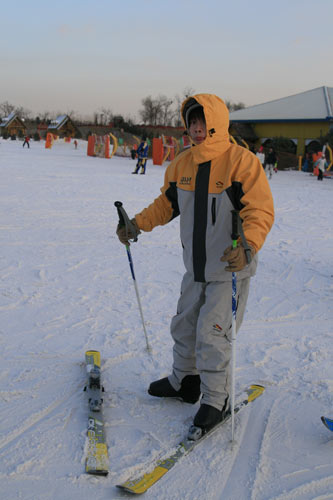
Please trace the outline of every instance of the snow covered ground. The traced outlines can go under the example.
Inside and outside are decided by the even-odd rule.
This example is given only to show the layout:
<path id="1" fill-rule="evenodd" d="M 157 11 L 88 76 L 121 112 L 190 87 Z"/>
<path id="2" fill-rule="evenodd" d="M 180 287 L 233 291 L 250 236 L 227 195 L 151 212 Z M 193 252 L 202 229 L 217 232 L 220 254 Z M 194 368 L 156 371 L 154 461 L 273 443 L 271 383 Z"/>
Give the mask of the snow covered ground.
<path id="1" fill-rule="evenodd" d="M 21 141 L 0 141 L 0 347 L 2 356 L 0 378 L 0 464 L 1 498 L 5 500 L 90 500 L 123 499 L 128 497 L 114 486 L 134 473 L 140 474 L 153 460 L 166 454 L 185 433 L 198 406 L 151 398 L 145 391 L 151 381 L 169 373 L 171 362 L 170 320 L 175 311 L 183 269 L 177 219 L 165 227 L 141 235 L 131 247 L 150 342 L 153 347 L 153 357 L 148 356 L 125 250 L 115 235 L 117 216 L 113 201 L 121 200 L 130 217 L 159 194 L 165 167 L 153 166 L 149 161 L 147 176 L 132 176 L 133 160 L 121 158 L 106 159 L 86 157 L 86 143 L 80 142 L 78 150 L 67 144 L 56 144 L 51 151 L 44 149 L 44 143 L 32 142 L 30 150 L 23 149 Z M 321 500 L 333 499 L 333 435 L 321 424 L 320 415 L 333 416 L 332 288 L 333 260 L 332 211 L 333 180 L 318 181 L 305 172 L 277 172 L 271 181 L 276 210 L 276 222 L 261 252 L 257 276 L 253 279 L 246 316 L 237 340 L 237 391 L 255 381 L 266 386 L 264 395 L 236 417 L 236 444 L 230 448 L 230 424 L 206 440 L 144 495 L 146 499 L 163 500 Z M 105 392 L 104 412 L 111 471 L 106 479 L 84 474 L 84 451 L 88 412 L 86 396 L 82 390 L 85 383 L 84 354 L 87 349 L 101 350 Z"/>

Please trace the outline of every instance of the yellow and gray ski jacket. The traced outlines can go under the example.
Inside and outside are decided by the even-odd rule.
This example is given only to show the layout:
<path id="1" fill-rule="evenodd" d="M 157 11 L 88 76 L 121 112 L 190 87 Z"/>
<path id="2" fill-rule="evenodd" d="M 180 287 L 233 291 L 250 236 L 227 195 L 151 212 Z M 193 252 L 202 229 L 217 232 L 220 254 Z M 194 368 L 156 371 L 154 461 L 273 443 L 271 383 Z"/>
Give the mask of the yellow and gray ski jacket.
<path id="1" fill-rule="evenodd" d="M 265 173 L 258 159 L 247 149 L 230 143 L 228 130 L 229 124 L 228 110 L 223 101 L 217 96 L 208 94 L 199 94 L 185 100 L 182 106 L 183 122 L 187 107 L 195 101 L 203 106 L 207 130 L 206 140 L 199 145 L 193 146 L 176 157 L 166 169 L 164 183 L 159 197 L 140 213 L 135 216 L 139 228 L 144 231 L 151 231 L 154 227 L 166 224 L 180 214 L 180 233 L 186 270 L 193 274 L 194 280 L 199 282 L 222 281 L 231 281 L 231 273 L 224 269 L 227 264 L 219 261 L 225 249 L 232 244 L 231 233 L 231 209 L 239 209 L 247 242 L 258 252 L 262 246 L 274 220 L 274 211 L 272 195 Z M 257 264 L 257 254 L 250 264 L 237 274 L 240 279 L 254 275 Z"/>

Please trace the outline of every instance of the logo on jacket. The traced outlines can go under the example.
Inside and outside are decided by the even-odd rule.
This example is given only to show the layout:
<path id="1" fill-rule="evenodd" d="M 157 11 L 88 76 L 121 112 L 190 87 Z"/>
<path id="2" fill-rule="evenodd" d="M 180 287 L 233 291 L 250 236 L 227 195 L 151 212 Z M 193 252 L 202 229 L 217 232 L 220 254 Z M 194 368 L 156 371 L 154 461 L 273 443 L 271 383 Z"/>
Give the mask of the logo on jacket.
<path id="1" fill-rule="evenodd" d="M 216 187 L 218 188 L 222 188 L 224 185 L 225 184 L 221 181 L 217 181 L 216 183 Z"/>
<path id="2" fill-rule="evenodd" d="M 222 327 L 218 324 L 214 324 L 213 326 L 213 330 L 219 332 L 223 331 L 222 330 Z"/>
<path id="3" fill-rule="evenodd" d="M 181 177 L 180 181 L 180 185 L 190 185 L 191 183 L 191 177 Z"/>

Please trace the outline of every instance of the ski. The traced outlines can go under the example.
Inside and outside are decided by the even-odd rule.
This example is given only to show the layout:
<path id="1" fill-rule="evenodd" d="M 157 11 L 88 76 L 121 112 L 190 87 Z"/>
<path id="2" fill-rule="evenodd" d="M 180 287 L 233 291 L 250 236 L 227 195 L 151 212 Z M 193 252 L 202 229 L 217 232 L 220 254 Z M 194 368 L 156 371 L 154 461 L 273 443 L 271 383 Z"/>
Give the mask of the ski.
<path id="1" fill-rule="evenodd" d="M 102 412 L 103 396 L 104 389 L 101 382 L 101 365 L 100 352 L 92 350 L 85 352 L 85 361 L 87 373 L 87 384 L 84 389 L 88 395 L 89 411 L 87 437 L 85 468 L 86 473 L 90 474 L 107 476 L 108 472 L 108 453 L 104 429 L 104 425 Z"/>
<path id="2" fill-rule="evenodd" d="M 196 447 L 200 443 L 209 436 L 218 430 L 231 416 L 231 411 L 225 415 L 224 420 L 210 431 L 202 436 L 199 440 L 194 441 L 186 438 L 182 441 L 162 460 L 158 461 L 151 472 L 145 473 L 138 477 L 129 479 L 121 484 L 117 485 L 118 488 L 129 493 L 136 494 L 141 494 L 145 492 L 167 473 L 171 469 L 179 462 L 182 457 L 186 455 Z M 250 403 L 257 399 L 263 393 L 265 388 L 260 385 L 252 385 L 244 391 L 244 396 L 236 405 L 234 409 L 235 414 Z"/>
<path id="3" fill-rule="evenodd" d="M 321 419 L 324 425 L 331 431 L 333 431 L 333 420 L 323 416 L 322 415 Z"/>

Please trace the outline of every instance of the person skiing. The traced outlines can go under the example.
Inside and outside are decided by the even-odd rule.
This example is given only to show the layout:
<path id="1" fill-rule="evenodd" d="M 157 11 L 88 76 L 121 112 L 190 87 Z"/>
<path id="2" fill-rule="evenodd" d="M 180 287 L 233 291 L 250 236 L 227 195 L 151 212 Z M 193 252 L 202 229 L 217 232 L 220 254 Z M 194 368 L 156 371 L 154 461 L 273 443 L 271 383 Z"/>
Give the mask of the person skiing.
<path id="1" fill-rule="evenodd" d="M 269 148 L 265 163 L 266 163 L 266 170 L 269 175 L 269 178 L 271 178 L 273 173 L 273 169 L 275 168 L 275 164 L 277 163 L 277 157 L 273 149 L 274 148 Z"/>
<path id="2" fill-rule="evenodd" d="M 23 143 L 23 148 L 27 143 L 28 148 L 30 148 L 30 143 L 29 145 L 30 139 L 31 138 L 27 135 L 26 137 L 25 135 L 25 139 Z"/>
<path id="3" fill-rule="evenodd" d="M 134 174 L 138 174 L 139 169 L 141 168 L 141 174 L 145 174 L 146 169 L 146 165 L 148 156 L 148 152 L 149 146 L 147 141 L 146 136 L 142 136 L 142 141 L 139 146 L 137 150 L 138 161 L 135 170 L 131 173 Z"/>
<path id="4" fill-rule="evenodd" d="M 158 397 L 175 397 L 192 404 L 196 403 L 202 394 L 199 409 L 194 418 L 194 425 L 206 433 L 221 421 L 229 407 L 232 309 L 231 304 L 231 286 L 232 272 L 237 272 L 237 331 L 241 325 L 249 292 L 250 278 L 255 274 L 259 252 L 274 221 L 274 205 L 268 181 L 258 158 L 248 150 L 230 142 L 228 130 L 229 124 L 229 112 L 224 102 L 217 96 L 210 94 L 198 94 L 184 100 L 181 110 L 181 116 L 192 142 L 192 147 L 179 154 L 167 167 L 160 196 L 132 219 L 136 237 L 143 231 L 151 231 L 154 227 L 166 224 L 180 214 L 180 234 L 186 271 L 183 277 L 176 315 L 172 318 L 170 330 L 174 342 L 172 374 L 149 384 L 148 394 Z M 238 209 L 243 222 L 243 231 L 252 255 L 251 263 L 247 264 L 245 249 L 241 241 L 235 249 L 231 245 L 232 209 Z M 124 226 L 118 225 L 117 234 L 123 244 L 129 244 L 129 236 Z"/>

